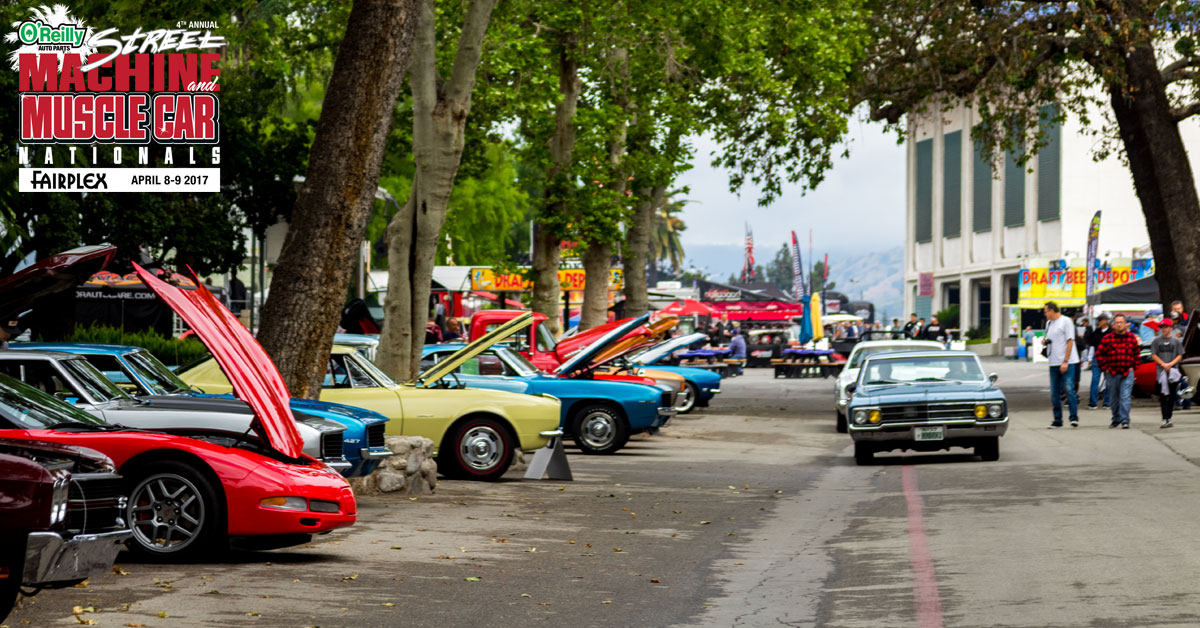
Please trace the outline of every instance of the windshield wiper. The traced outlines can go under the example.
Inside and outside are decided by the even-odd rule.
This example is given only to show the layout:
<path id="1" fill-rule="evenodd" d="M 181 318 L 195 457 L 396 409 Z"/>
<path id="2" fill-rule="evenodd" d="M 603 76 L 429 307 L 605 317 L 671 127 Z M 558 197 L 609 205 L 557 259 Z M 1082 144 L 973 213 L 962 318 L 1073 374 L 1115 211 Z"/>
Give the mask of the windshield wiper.
<path id="1" fill-rule="evenodd" d="M 873 385 L 892 384 L 896 384 L 900 382 L 889 380 L 873 380 L 866 382 L 866 385 Z"/>
<path id="2" fill-rule="evenodd" d="M 114 428 L 114 426 L 72 421 L 60 421 L 46 426 L 47 429 L 62 430 L 72 428 L 91 431 L 106 431 Z"/>

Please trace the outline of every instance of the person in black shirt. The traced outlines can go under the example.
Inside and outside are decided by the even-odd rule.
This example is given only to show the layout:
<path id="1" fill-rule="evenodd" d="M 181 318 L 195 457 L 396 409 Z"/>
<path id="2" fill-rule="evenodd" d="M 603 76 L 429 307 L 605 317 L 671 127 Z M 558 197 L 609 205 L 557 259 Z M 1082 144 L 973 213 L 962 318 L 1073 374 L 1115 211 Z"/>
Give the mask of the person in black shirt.
<path id="1" fill-rule="evenodd" d="M 927 340 L 941 341 L 945 335 L 945 329 L 939 322 L 937 316 L 931 316 L 929 324 L 923 329 L 922 337 Z"/>
<path id="2" fill-rule="evenodd" d="M 913 312 L 910 316 L 910 320 L 904 325 L 903 330 L 907 338 L 914 338 L 916 335 L 916 331 L 918 327 L 918 319 L 916 314 Z"/>
<path id="3" fill-rule="evenodd" d="M 1100 384 L 1104 377 L 1095 360 L 1095 352 L 1104 336 L 1110 332 L 1109 317 L 1107 313 L 1101 313 L 1096 318 L 1096 325 L 1088 330 L 1085 336 L 1088 360 L 1091 364 L 1092 377 L 1091 381 L 1088 410 L 1094 410 L 1098 408 L 1099 401 L 1099 390 Z M 1104 407 L 1110 407 L 1110 392 L 1106 389 L 1104 393 Z"/>

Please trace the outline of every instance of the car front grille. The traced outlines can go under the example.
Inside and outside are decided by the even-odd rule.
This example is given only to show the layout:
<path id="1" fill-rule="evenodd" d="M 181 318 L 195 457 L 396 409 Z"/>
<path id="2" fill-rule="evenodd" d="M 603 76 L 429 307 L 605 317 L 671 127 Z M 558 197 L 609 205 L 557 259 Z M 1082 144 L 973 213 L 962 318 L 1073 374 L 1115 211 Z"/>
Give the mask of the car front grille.
<path id="1" fill-rule="evenodd" d="M 123 518 L 127 495 L 125 483 L 120 477 L 109 473 L 73 474 L 69 487 L 66 517 L 66 527 L 68 531 L 78 534 L 84 533 L 89 534 L 125 529 L 125 524 Z"/>
<path id="2" fill-rule="evenodd" d="M 343 436 L 342 432 L 328 432 L 321 435 L 321 454 L 323 459 L 328 460 L 335 460 L 343 458 Z"/>
<path id="3" fill-rule="evenodd" d="M 974 409 L 977 404 L 973 402 L 963 403 L 910 404 L 881 407 L 881 423 L 915 422 L 924 421 L 934 422 L 948 420 L 975 420 Z"/>
<path id="4" fill-rule="evenodd" d="M 368 447 L 385 447 L 385 423 L 377 423 L 366 427 L 366 438 Z"/>
<path id="5" fill-rule="evenodd" d="M 661 397 L 661 403 L 660 407 L 670 408 L 674 406 L 673 393 L 667 391 L 663 391 Z"/>

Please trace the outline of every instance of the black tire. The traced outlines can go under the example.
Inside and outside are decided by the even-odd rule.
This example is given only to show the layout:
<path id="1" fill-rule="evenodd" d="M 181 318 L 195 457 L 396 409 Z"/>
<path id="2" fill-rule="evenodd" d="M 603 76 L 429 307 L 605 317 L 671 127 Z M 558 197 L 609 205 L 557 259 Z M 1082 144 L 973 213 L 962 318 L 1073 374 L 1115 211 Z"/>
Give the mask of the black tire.
<path id="1" fill-rule="evenodd" d="M 990 462 L 998 460 L 1000 456 L 999 447 L 999 437 L 992 437 L 979 442 L 974 448 L 974 453 L 980 457 L 984 461 Z"/>
<path id="2" fill-rule="evenodd" d="M 856 464 L 860 466 L 871 465 L 874 461 L 874 456 L 875 452 L 873 447 L 869 443 L 862 441 L 855 441 L 854 446 L 854 455 Z"/>
<path id="3" fill-rule="evenodd" d="M 130 549 L 144 558 L 159 561 L 174 561 L 196 558 L 211 550 L 228 546 L 227 525 L 223 502 L 208 476 L 192 464 L 178 461 L 157 461 L 122 472 L 129 482 L 130 489 L 126 517 L 133 534 L 129 542 Z"/>
<path id="4" fill-rule="evenodd" d="M 438 453 L 437 462 L 439 471 L 448 478 L 478 481 L 495 481 L 502 477 L 511 465 L 515 451 L 514 438 L 502 421 L 489 417 L 476 417 L 462 421 L 448 432 Z"/>
<path id="5" fill-rule="evenodd" d="M 624 447 L 629 437 L 629 427 L 623 416 L 611 406 L 604 404 L 591 404 L 583 407 L 574 414 L 570 423 L 571 433 L 577 446 L 586 454 L 612 454 Z"/>
<path id="6" fill-rule="evenodd" d="M 699 394 L 698 387 L 690 381 L 685 381 L 685 389 L 682 395 L 677 400 L 675 409 L 678 414 L 686 414 L 692 411 L 696 407 Z"/>
<path id="7" fill-rule="evenodd" d="M 2 623 L 12 610 L 19 592 L 23 571 L 24 539 L 20 539 L 13 543 L 5 543 L 10 546 L 0 550 L 0 568 L 4 568 L 3 576 L 0 580 L 0 623 Z"/>
<path id="8" fill-rule="evenodd" d="M 847 419 L 844 413 L 835 410 L 836 414 L 836 431 L 839 433 L 848 433 L 848 426 Z"/>

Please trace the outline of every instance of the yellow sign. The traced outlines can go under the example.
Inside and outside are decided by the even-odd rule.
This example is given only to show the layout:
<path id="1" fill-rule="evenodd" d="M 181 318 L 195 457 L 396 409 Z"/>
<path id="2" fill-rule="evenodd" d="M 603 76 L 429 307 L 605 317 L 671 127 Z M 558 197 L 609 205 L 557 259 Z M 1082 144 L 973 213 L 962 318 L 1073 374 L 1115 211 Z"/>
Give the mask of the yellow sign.
<path id="1" fill-rule="evenodd" d="M 526 279 L 519 273 L 497 273 L 492 268 L 483 267 L 470 269 L 471 289 L 498 292 L 523 292 L 532 290 L 532 282 Z M 561 289 L 565 291 L 580 291 L 584 290 L 587 275 L 583 269 L 559 269 L 558 274 Z M 623 271 L 618 268 L 609 269 L 609 290 L 619 291 L 623 289 Z"/>

